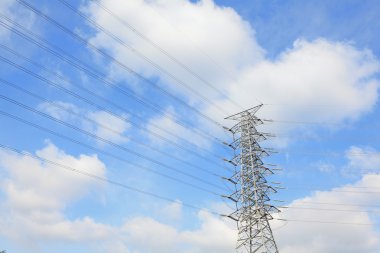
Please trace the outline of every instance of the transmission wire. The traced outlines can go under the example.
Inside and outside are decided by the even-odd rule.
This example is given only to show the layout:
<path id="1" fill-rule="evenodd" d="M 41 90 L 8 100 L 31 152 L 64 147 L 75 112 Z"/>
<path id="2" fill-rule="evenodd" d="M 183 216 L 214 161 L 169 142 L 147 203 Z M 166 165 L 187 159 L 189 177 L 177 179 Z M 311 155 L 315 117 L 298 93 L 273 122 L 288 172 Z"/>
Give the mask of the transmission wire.
<path id="1" fill-rule="evenodd" d="M 183 69 L 185 70 L 200 81 L 210 87 L 220 95 L 228 100 L 236 106 L 243 109 L 240 105 L 231 99 L 224 93 L 209 82 L 196 73 L 188 66 L 172 55 L 167 51 L 158 45 L 157 43 L 150 39 L 135 27 L 106 7 L 98 1 L 92 1 L 92 2 L 98 5 L 102 9 L 134 33 L 139 37 L 154 47 Z M 97 22 L 92 19 L 82 11 L 79 10 L 65 0 L 58 0 L 64 5 L 83 18 L 95 26 L 95 27 L 104 32 L 108 35 L 112 34 Z M 134 48 L 134 50 L 139 51 Z M 133 48 L 132 46 L 129 47 Z"/>
<path id="2" fill-rule="evenodd" d="M 101 181 L 130 190 L 130 191 L 137 192 L 141 194 L 149 196 L 169 202 L 176 203 L 180 203 L 185 207 L 201 211 L 203 210 L 215 215 L 221 215 L 215 211 L 205 208 L 203 208 L 190 204 L 171 199 L 148 191 L 143 190 L 112 180 L 81 170 L 65 165 L 58 163 L 53 161 L 25 151 L 21 151 L 17 149 L 0 143 L 0 148 L 22 155 L 28 156 L 41 161 L 64 169 L 70 171 Z"/>
<path id="3" fill-rule="evenodd" d="M 142 79 L 147 79 L 112 56 L 101 50 L 93 44 L 84 38 L 61 24 L 54 19 L 42 12 L 36 9 L 36 8 L 22 0 L 15 0 L 22 5 L 29 9 L 34 13 L 48 21 L 69 35 L 77 40 L 81 43 L 91 48 L 97 52 L 104 57 L 110 60 L 115 63 L 122 68 L 135 75 Z M 209 120 L 218 126 L 222 128 L 222 125 L 205 114 L 194 108 L 192 109 L 195 110 L 203 117 Z M 180 100 L 183 105 L 187 103 L 165 90 L 161 89 L 164 93 L 169 94 L 173 99 Z M 174 76 L 173 75 L 169 75 L 175 80 L 180 83 L 183 83 Z M 146 82 L 148 83 L 157 86 L 154 82 Z"/>
<path id="4" fill-rule="evenodd" d="M 30 96 L 49 104 L 64 111 L 68 113 L 76 116 L 89 122 L 93 123 L 106 130 L 114 133 L 120 136 L 120 132 L 113 129 L 102 123 L 97 122 L 94 120 L 86 116 L 74 111 L 67 108 L 63 106 L 36 94 L 30 91 L 20 87 L 15 84 L 0 78 L 0 82 L 1 82 L 5 85 L 29 95 Z M 128 135 L 128 140 L 155 151 L 185 164 L 201 171 L 206 172 L 211 175 L 221 178 L 221 176 L 213 172 L 193 164 L 187 161 L 180 158 L 176 157 L 171 154 L 161 150 L 129 136 Z"/>
<path id="5" fill-rule="evenodd" d="M 88 93 L 92 94 L 97 97 L 103 100 L 107 100 L 109 103 L 114 104 L 113 102 L 108 100 L 93 92 L 85 88 L 80 86 L 75 86 L 82 90 L 84 90 Z M 217 155 L 206 149 L 196 145 L 184 139 L 184 140 L 185 141 L 190 144 L 209 153 L 215 157 L 219 159 L 223 159 L 224 158 Z M 169 134 L 180 139 L 183 139 L 182 137 L 177 136 L 170 132 L 169 132 L 165 129 L 156 126 L 156 127 Z M 45 47 L 44 46 L 39 44 L 35 41 L 32 42 L 36 44 L 37 44 L 37 45 L 55 55 L 55 53 L 50 52 L 50 49 Z M 175 145 L 179 146 L 179 144 L 174 144 L 174 142 L 166 138 L 166 141 L 173 143 L 173 145 Z M 21 34 L 17 33 L 19 31 L 15 30 L 11 30 L 13 31 L 24 38 L 25 37 Z M 0 20 L 0 24 L 4 26 L 8 26 L 7 25 L 3 23 Z M 10 64 L 16 67 L 17 63 L 16 65 L 13 63 L 9 63 L 9 60 L 7 60 L 9 64 Z M 207 160 L 210 159 L 203 156 L 204 157 L 202 158 Z M 116 105 L 116 108 L 117 106 L 120 110 L 120 106 Z M 194 153 L 191 149 L 191 151 L 187 150 L 190 152 Z M 26 39 L 28 40 L 31 38 L 29 37 Z M 140 116 L 136 116 L 136 117 L 141 118 Z M 122 108 L 122 110 L 125 110 L 125 108 Z M 165 138 L 161 136 L 161 139 Z M 56 75 L 57 75 L 57 73 L 53 73 Z M 19 67 L 17 68 L 21 68 L 23 67 Z M 182 145 L 182 149 L 184 148 Z M 63 59 L 60 57 L 59 57 L 59 58 Z M 72 62 L 69 63 L 72 64 Z M 225 146 L 224 143 L 223 146 Z M 197 154 L 198 156 L 200 155 L 198 154 Z"/>
<path id="6" fill-rule="evenodd" d="M 223 188 L 218 185 L 183 171 L 154 159 L 132 150 L 113 142 L 99 136 L 91 133 L 85 130 L 63 121 L 49 115 L 33 108 L 22 103 L 5 96 L 0 95 L 0 99 L 2 99 L 18 106 L 39 115 L 49 119 L 83 134 L 90 137 L 112 146 L 125 152 L 129 153 L 158 165 L 177 172 L 178 173 L 189 177 L 206 184 L 211 185 L 217 188 L 224 190 Z"/>
<path id="7" fill-rule="evenodd" d="M 0 110 L 0 115 L 7 117 L 40 130 L 47 132 L 51 134 L 79 145 L 95 151 L 102 154 L 122 162 L 126 164 L 131 165 L 137 168 L 142 169 L 151 173 L 167 178 L 171 180 L 201 191 L 214 195 L 218 196 L 221 194 L 216 193 L 205 188 L 191 183 L 183 180 L 150 168 L 130 161 L 122 158 L 113 154 L 94 147 L 86 144 L 77 140 L 71 138 L 57 132 L 51 130 L 40 125 L 31 122 L 16 116 Z"/>
<path id="8" fill-rule="evenodd" d="M 106 112 L 124 121 L 126 121 L 125 117 L 118 115 L 104 107 L 103 107 L 88 99 L 87 99 L 80 95 L 66 88 L 39 75 L 34 72 L 27 69 L 15 63 L 4 57 L 0 56 L 0 60 L 7 63 L 12 66 L 19 69 L 32 76 L 40 80 L 49 85 L 61 90 L 70 95 L 90 105 Z M 211 163 L 215 164 L 215 162 L 209 158 L 202 155 L 177 143 L 154 132 L 150 131 L 144 127 L 140 126 L 134 122 L 129 120 L 127 122 L 132 124 L 147 132 L 178 147 L 203 159 Z M 85 88 L 80 86 L 76 86 L 76 87 L 104 100 L 109 101 L 103 97 Z M 228 171 L 229 169 L 226 167 L 217 165 L 220 167 Z M 110 102 L 111 104 L 115 104 L 111 101 Z M 118 107 L 120 106 L 115 105 Z M 123 109 L 125 108 L 120 108 Z"/>

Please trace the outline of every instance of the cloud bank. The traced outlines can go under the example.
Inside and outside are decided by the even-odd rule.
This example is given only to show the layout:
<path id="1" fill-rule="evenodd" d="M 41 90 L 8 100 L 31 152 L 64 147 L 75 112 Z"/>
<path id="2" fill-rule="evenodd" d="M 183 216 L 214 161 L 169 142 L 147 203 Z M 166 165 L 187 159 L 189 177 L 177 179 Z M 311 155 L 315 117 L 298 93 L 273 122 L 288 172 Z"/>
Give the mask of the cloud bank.
<path id="1" fill-rule="evenodd" d="M 245 108 L 249 108 L 261 102 L 265 104 L 276 104 L 280 106 L 269 106 L 261 113 L 267 117 L 294 120 L 309 120 L 338 123 L 348 120 L 355 120 L 372 109 L 378 98 L 379 81 L 376 77 L 380 69 L 380 63 L 369 49 L 357 49 L 353 43 L 328 41 L 322 38 L 312 41 L 299 39 L 288 49 L 273 59 L 266 59 L 264 47 L 258 44 L 253 27 L 243 19 L 231 8 L 217 6 L 211 1 L 200 1 L 194 4 L 184 0 L 170 1 L 135 1 L 125 4 L 117 1 L 101 1 L 102 4 L 124 19 L 130 25 L 189 68 L 208 83 L 203 82 L 178 65 L 159 50 L 117 20 L 111 17 L 95 4 L 84 7 L 87 13 L 103 27 L 119 37 L 134 49 L 129 49 L 109 37 L 100 30 L 89 40 L 99 47 L 108 51 L 117 59 L 146 76 L 159 77 L 162 85 L 179 95 L 184 96 L 192 103 L 197 102 L 200 108 L 220 122 L 228 113 L 234 113 L 241 110 L 231 100 Z M 205 95 L 217 106 L 224 108 L 222 112 L 211 104 L 201 104 L 200 98 L 136 55 L 133 51 L 137 51 L 164 68 L 195 90 Z M 129 80 L 130 74 L 118 69 L 116 77 Z M 210 88 L 209 83 L 221 91 L 223 95 Z M 116 66 L 110 63 L 110 69 L 115 70 Z"/>
<path id="2" fill-rule="evenodd" d="M 111 225 L 87 216 L 66 218 L 66 209 L 96 189 L 105 190 L 104 186 L 90 178 L 43 163 L 25 155 L 16 155 L 2 150 L 0 156 L 2 199 L 0 207 L 0 234 L 33 251 L 37 251 L 41 245 L 63 242 L 72 245 L 79 244 L 83 247 L 100 252 L 134 253 L 164 253 L 173 252 L 196 253 L 209 252 L 214 253 L 233 252 L 236 241 L 236 230 L 227 221 L 203 211 L 199 212 L 196 220 L 200 224 L 190 230 L 146 216 L 129 217 L 117 224 Z M 272 227 L 281 252 L 331 253 L 364 251 L 371 253 L 379 253 L 380 239 L 379 232 L 372 225 L 352 225 L 290 222 L 284 227 L 282 221 L 272 221 Z M 306 197 L 293 201 L 289 206 L 295 208 L 286 210 L 280 217 L 291 220 L 312 220 L 371 224 L 376 214 L 371 212 L 367 206 L 376 204 L 372 199 L 380 199 L 380 194 L 372 195 L 352 193 L 352 187 L 363 188 L 378 187 L 380 180 L 379 173 L 364 176 L 353 184 L 339 187 L 326 191 L 318 191 Z M 51 143 L 47 143 L 43 149 L 36 151 L 37 155 L 49 160 L 104 177 L 106 173 L 106 166 L 94 155 L 80 155 L 76 157 L 67 154 Z M 162 210 L 170 211 L 169 219 L 177 219 L 182 216 L 181 202 L 174 204 L 162 205 Z M 323 208 L 336 210 L 313 210 L 313 208 L 322 208 L 319 203 L 333 203 L 329 205 L 324 204 Z M 335 206 L 334 203 L 351 203 L 353 206 Z M 378 159 L 373 161 L 373 166 L 379 163 Z M 348 155 L 348 164 L 352 163 Z"/>

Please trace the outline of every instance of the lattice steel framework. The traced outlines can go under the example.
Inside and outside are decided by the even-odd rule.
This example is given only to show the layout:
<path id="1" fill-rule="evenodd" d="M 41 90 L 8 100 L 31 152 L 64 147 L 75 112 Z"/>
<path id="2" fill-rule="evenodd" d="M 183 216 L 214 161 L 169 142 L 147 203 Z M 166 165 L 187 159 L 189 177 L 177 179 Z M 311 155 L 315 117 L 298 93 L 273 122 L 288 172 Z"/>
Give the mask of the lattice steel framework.
<path id="1" fill-rule="evenodd" d="M 269 194 L 277 192 L 275 187 L 270 186 L 266 178 L 274 172 L 263 164 L 262 158 L 268 156 L 271 152 L 260 147 L 259 142 L 267 139 L 268 135 L 257 131 L 256 127 L 264 122 L 254 115 L 263 105 L 260 105 L 231 116 L 225 119 L 237 120 L 237 124 L 228 130 L 233 133 L 233 141 L 229 146 L 234 149 L 235 154 L 234 158 L 227 161 L 234 165 L 235 171 L 232 177 L 227 180 L 233 184 L 235 188 L 235 192 L 228 196 L 224 196 L 233 201 L 236 205 L 236 211 L 227 216 L 237 222 L 238 232 L 238 239 L 236 249 L 237 253 L 278 253 L 278 249 L 270 227 L 269 220 L 273 219 L 271 214 L 279 210 L 270 204 Z"/>

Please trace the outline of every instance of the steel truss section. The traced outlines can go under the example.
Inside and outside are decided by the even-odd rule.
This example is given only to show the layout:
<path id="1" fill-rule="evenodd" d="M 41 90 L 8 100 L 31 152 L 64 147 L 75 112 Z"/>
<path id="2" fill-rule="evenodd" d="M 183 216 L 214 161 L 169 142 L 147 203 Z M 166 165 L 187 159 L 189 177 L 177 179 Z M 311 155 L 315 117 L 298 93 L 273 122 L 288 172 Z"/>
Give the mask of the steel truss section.
<path id="1" fill-rule="evenodd" d="M 227 161 L 235 166 L 235 172 L 231 177 L 226 179 L 235 186 L 235 192 L 228 196 L 224 196 L 235 203 L 236 207 L 236 211 L 231 214 L 226 216 L 236 221 L 238 229 L 238 238 L 236 248 L 237 253 L 278 253 L 278 249 L 274 239 L 270 225 L 269 220 L 273 219 L 272 214 L 279 211 L 277 208 L 271 205 L 269 195 L 276 192 L 276 188 L 268 184 L 267 177 L 274 172 L 266 166 L 262 160 L 266 156 L 270 155 L 271 151 L 265 150 L 260 146 L 259 142 L 265 140 L 272 135 L 258 132 L 256 127 L 264 122 L 254 115 L 263 105 L 260 105 L 226 118 L 237 121 L 236 125 L 228 129 L 233 135 L 233 141 L 229 146 L 234 149 L 235 155 L 233 158 Z"/>

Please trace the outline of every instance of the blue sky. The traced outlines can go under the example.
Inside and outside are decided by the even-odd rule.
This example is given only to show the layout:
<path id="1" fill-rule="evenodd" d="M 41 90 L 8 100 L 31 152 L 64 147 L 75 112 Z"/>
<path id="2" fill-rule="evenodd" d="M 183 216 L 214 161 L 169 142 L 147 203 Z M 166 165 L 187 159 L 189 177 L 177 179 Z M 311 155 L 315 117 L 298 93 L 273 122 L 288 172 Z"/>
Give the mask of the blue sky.
<path id="1" fill-rule="evenodd" d="M 285 202 L 277 205 L 287 206 L 271 223 L 280 251 L 317 253 L 362 252 L 379 253 L 380 160 L 378 91 L 380 63 L 378 3 L 374 1 L 210 1 L 140 1 L 101 1 L 101 6 L 91 1 L 70 1 L 73 11 L 59 0 L 47 1 L 8 0 L 1 3 L 0 52 L 0 114 L 1 119 L 0 144 L 24 152 L 20 154 L 6 149 L 0 149 L 0 248 L 12 252 L 180 252 L 233 252 L 236 240 L 235 223 L 208 212 L 229 213 L 231 204 L 219 196 L 229 193 L 228 184 L 219 178 L 230 176 L 231 166 L 221 160 L 234 154 L 222 142 L 231 142 L 231 136 L 221 126 L 233 126 L 225 117 L 261 103 L 265 104 L 257 114 L 268 121 L 258 129 L 277 135 L 261 145 L 279 151 L 264 161 L 284 169 L 269 180 L 282 183 L 284 188 L 272 198 Z M 175 201 L 166 201 L 131 190 L 127 186 Z M 100 181 L 76 172 L 78 171 L 97 176 Z"/>

